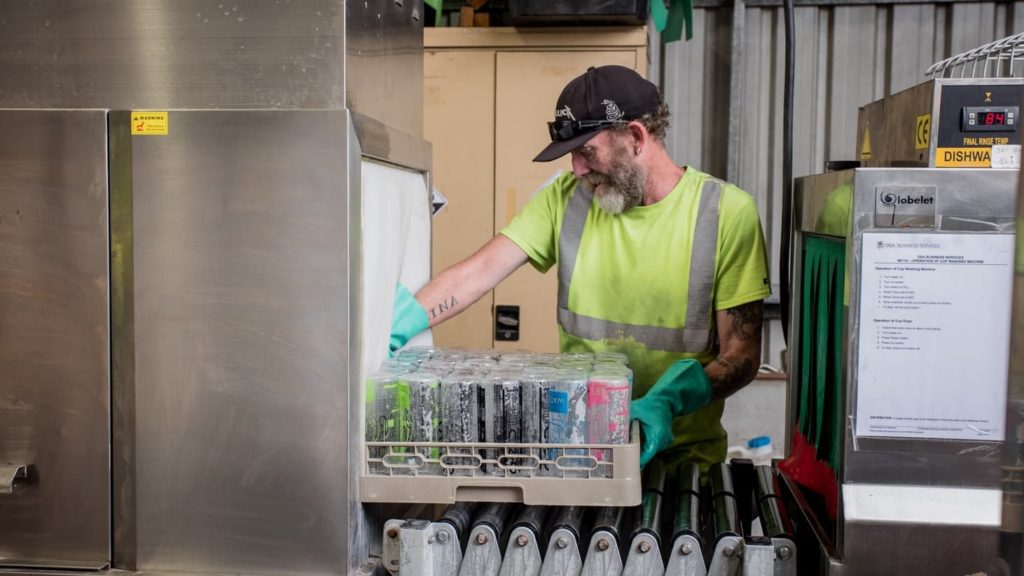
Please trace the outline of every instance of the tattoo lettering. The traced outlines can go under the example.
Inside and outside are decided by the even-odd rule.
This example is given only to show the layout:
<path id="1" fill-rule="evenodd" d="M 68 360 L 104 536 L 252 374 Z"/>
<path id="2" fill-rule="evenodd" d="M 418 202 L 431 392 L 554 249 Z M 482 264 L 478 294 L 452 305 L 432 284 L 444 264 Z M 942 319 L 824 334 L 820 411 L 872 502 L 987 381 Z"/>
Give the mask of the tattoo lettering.
<path id="1" fill-rule="evenodd" d="M 448 311 L 454 309 L 458 302 L 454 296 L 449 299 L 443 300 L 435 307 L 430 310 L 431 318 L 436 318 Z"/>
<path id="2" fill-rule="evenodd" d="M 759 338 L 762 330 L 763 320 L 763 302 L 757 301 L 726 310 L 726 312 L 731 319 L 733 331 L 737 340 L 742 341 L 747 341 L 755 338 Z"/>

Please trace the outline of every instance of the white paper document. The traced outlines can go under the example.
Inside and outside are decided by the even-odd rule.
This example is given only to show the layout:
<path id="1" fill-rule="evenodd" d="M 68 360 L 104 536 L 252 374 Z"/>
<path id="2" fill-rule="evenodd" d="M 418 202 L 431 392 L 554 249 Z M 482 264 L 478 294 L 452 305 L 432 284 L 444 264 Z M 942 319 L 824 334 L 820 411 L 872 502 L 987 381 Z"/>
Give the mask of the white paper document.
<path id="1" fill-rule="evenodd" d="M 867 233 L 863 235 L 857 390 L 855 422 L 858 436 L 1002 441 L 1005 420 L 1014 239 L 1013 234 L 923 234 Z"/>

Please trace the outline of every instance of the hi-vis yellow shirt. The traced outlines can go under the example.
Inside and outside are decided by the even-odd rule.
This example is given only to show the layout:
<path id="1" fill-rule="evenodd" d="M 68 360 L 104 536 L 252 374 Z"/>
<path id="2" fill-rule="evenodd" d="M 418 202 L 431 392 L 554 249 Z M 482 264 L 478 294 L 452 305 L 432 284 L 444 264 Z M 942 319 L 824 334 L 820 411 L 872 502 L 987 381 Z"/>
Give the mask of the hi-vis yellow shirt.
<path id="1" fill-rule="evenodd" d="M 750 195 L 734 186 L 717 180 L 717 225 L 712 227 L 715 240 L 694 238 L 702 192 L 711 176 L 687 166 L 683 177 L 666 197 L 651 206 L 637 206 L 618 216 L 608 214 L 589 200 L 575 225 L 565 218 L 578 185 L 573 173 L 564 173 L 537 193 L 502 233 L 525 251 L 532 265 L 543 273 L 562 259 L 573 261 L 559 306 L 567 305 L 568 313 L 613 324 L 671 333 L 686 329 L 688 307 L 696 300 L 689 295 L 691 262 L 695 257 L 694 244 L 707 246 L 711 292 L 695 296 L 708 299 L 706 326 L 714 327 L 714 312 L 761 300 L 770 294 L 766 250 L 756 205 Z M 711 347 L 698 351 L 659 349 L 626 333 L 610 338 L 590 339 L 570 334 L 560 324 L 560 346 L 563 352 L 616 350 L 627 354 L 634 375 L 634 398 L 643 395 L 671 363 L 681 358 L 695 358 L 707 365 L 717 355 L 717 342 L 711 329 Z M 685 445 L 687 458 L 705 462 L 721 461 L 725 457 L 726 435 L 720 423 L 724 402 L 716 401 L 696 413 L 675 419 L 676 446 Z M 560 236 L 581 226 L 575 254 L 560 255 Z"/>

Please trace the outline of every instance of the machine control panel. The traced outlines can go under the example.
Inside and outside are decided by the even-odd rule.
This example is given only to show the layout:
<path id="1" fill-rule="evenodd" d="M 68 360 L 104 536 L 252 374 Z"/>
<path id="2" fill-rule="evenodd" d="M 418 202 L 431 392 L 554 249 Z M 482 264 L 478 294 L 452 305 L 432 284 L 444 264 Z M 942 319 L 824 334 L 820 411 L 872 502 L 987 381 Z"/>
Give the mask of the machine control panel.
<path id="1" fill-rule="evenodd" d="M 1020 119 L 1018 106 L 1002 106 L 1000 107 L 963 107 L 961 111 L 961 131 L 966 132 L 1016 132 Z"/>
<path id="2" fill-rule="evenodd" d="M 1021 132 L 1018 128 L 1020 121 L 1020 104 L 1024 95 L 1024 83 L 995 79 L 989 81 L 981 80 L 955 84 L 940 84 L 941 93 L 939 97 L 938 117 L 932 119 L 931 130 L 935 131 L 934 167 L 955 168 L 1016 168 L 1020 166 Z"/>
<path id="3" fill-rule="evenodd" d="M 1024 106 L 1024 78 L 936 78 L 890 95 L 862 107 L 859 112 L 856 150 L 862 166 L 873 167 L 1012 168 L 1021 167 L 1022 148 L 1021 111 Z"/>

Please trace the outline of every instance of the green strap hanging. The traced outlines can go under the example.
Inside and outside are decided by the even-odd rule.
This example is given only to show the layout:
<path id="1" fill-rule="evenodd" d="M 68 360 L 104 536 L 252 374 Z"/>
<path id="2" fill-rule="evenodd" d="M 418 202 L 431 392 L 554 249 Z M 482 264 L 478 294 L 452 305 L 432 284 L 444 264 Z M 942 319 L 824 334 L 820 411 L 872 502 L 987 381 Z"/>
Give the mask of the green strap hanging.
<path id="1" fill-rule="evenodd" d="M 667 43 L 681 40 L 684 28 L 687 41 L 693 38 L 693 7 L 692 0 L 670 0 L 670 4 L 667 8 L 663 0 L 651 0 L 650 11 L 656 30 L 661 33 L 662 42 Z"/>
<path id="2" fill-rule="evenodd" d="M 650 5 L 650 14 L 654 23 L 656 31 L 663 32 L 665 29 L 668 17 L 668 11 L 663 0 L 651 0 Z"/>
<path id="3" fill-rule="evenodd" d="M 434 25 L 436 27 L 441 27 L 442 16 L 443 0 L 424 0 L 424 5 L 431 7 L 434 11 L 435 16 Z"/>

